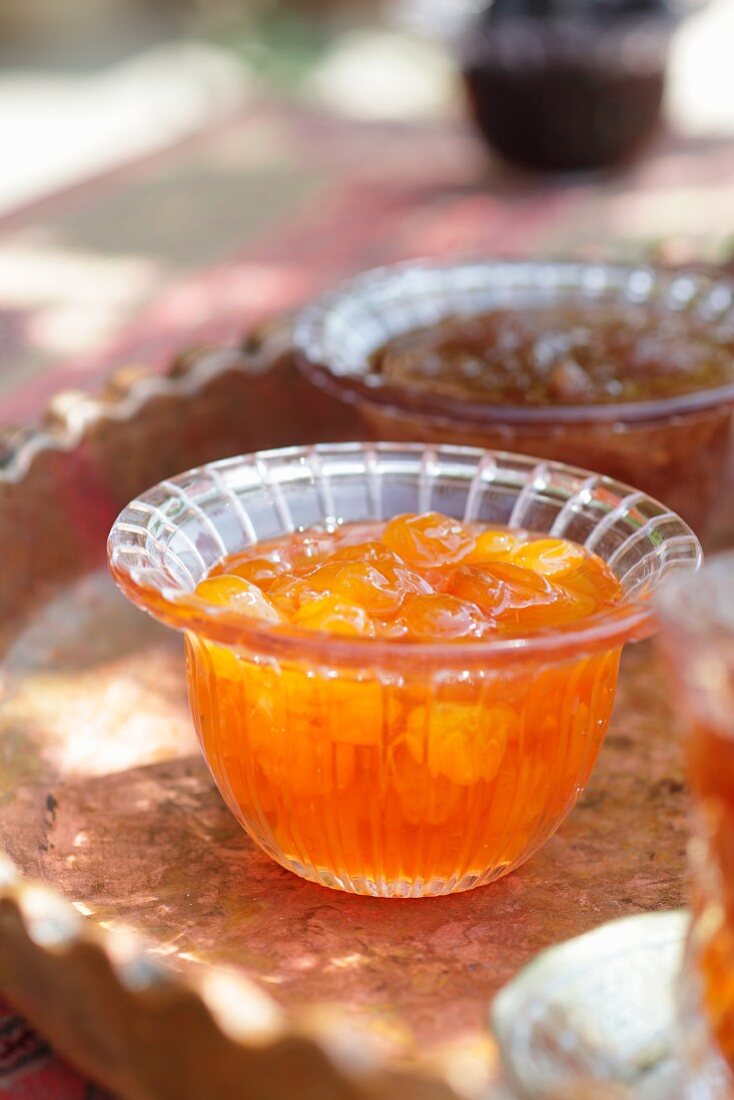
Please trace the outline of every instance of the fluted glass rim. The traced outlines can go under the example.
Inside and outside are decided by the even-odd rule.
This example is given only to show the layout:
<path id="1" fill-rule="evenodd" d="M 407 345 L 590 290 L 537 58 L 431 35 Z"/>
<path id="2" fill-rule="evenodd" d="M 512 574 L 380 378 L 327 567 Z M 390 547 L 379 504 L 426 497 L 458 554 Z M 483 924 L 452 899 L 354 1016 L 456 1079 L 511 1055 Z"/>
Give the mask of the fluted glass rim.
<path id="1" fill-rule="evenodd" d="M 652 422 L 699 412 L 723 404 L 734 404 L 734 381 L 676 396 L 633 402 L 541 406 L 501 405 L 433 394 L 382 381 L 370 368 L 370 358 L 392 335 L 441 320 L 450 314 L 479 312 L 495 305 L 522 305 L 522 293 L 563 294 L 582 302 L 603 300 L 633 304 L 656 302 L 669 311 L 698 310 L 713 318 L 734 315 L 734 287 L 728 279 L 692 271 L 670 271 L 652 266 L 557 260 L 496 260 L 468 257 L 449 262 L 423 258 L 375 268 L 345 280 L 304 308 L 295 320 L 293 341 L 299 368 L 315 385 L 343 401 L 376 406 L 437 421 L 472 425 L 539 425 Z M 354 353 L 351 362 L 346 359 L 348 344 L 360 327 L 375 335 L 367 353 Z M 389 327 L 396 316 L 400 316 L 399 328 Z"/>
<path id="2" fill-rule="evenodd" d="M 310 658 L 318 663 L 403 668 L 407 661 L 455 669 L 509 663 L 532 658 L 558 660 L 649 636 L 656 626 L 650 597 L 664 576 L 674 570 L 698 570 L 703 556 L 696 534 L 677 515 L 646 494 L 604 476 L 564 464 L 506 452 L 451 445 L 352 442 L 280 448 L 219 460 L 164 480 L 128 504 L 115 521 L 108 540 L 108 562 L 113 579 L 129 599 L 167 625 L 181 631 L 192 631 L 224 646 L 241 647 L 275 658 Z M 635 565 L 645 564 L 631 598 L 578 623 L 517 637 L 438 642 L 343 636 L 270 623 L 221 608 L 193 593 L 194 580 L 189 584 L 160 567 L 173 557 L 159 537 L 158 529 L 175 530 L 174 520 L 166 517 L 162 499 L 180 514 L 182 503 L 201 516 L 202 531 L 222 542 L 211 521 L 187 492 L 187 485 L 202 479 L 231 499 L 223 480 L 227 473 L 245 466 L 263 479 L 260 488 L 272 490 L 279 472 L 307 462 L 319 473 L 330 458 L 362 461 L 366 480 L 372 465 L 384 456 L 413 464 L 415 477 L 445 467 L 473 469 L 467 500 L 471 497 L 473 485 L 493 484 L 492 478 L 515 475 L 517 493 L 509 525 L 521 527 L 520 516 L 544 491 L 554 491 L 560 504 L 555 521 L 547 533 L 559 535 L 591 503 L 602 512 L 586 543 L 600 538 L 630 515 L 641 519 L 615 552 L 630 550 L 636 541 L 647 540 L 650 546 Z M 242 502 L 231 501 L 231 506 L 244 513 Z M 468 503 L 463 518 L 471 522 Z M 281 499 L 275 507 L 287 507 Z"/>

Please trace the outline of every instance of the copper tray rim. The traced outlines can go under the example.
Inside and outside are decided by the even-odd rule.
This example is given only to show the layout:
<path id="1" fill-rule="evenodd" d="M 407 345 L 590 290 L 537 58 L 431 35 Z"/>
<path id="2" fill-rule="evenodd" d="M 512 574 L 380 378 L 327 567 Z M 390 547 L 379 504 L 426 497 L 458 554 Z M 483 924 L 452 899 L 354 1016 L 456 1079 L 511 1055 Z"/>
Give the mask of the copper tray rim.
<path id="1" fill-rule="evenodd" d="M 437 1067 L 428 1059 L 408 1067 L 392 1063 L 378 1051 L 362 1048 L 363 1035 L 348 1034 L 327 1002 L 295 1013 L 286 1011 L 234 966 L 202 966 L 181 972 L 153 952 L 154 944 L 142 935 L 123 933 L 100 926 L 91 916 L 83 915 L 59 889 L 23 874 L 0 845 L 0 950 L 16 952 L 29 968 L 46 975 L 75 972 L 95 987 L 98 1001 L 124 1004 L 128 1013 L 147 1018 L 170 1035 L 184 1017 L 193 1018 L 201 1034 L 240 1063 L 245 1073 L 250 1063 L 255 1069 L 264 1055 L 298 1051 L 301 1059 L 316 1063 L 316 1075 L 327 1095 L 352 1100 L 409 1100 L 413 1093 L 422 1100 L 465 1100 L 466 1092 L 452 1086 L 450 1065 Z M 103 420 L 130 421 L 156 398 L 193 396 L 221 374 L 237 369 L 249 376 L 264 373 L 289 346 L 291 323 L 289 317 L 266 330 L 265 338 L 234 347 L 206 346 L 191 348 L 179 355 L 164 373 L 154 375 L 138 364 L 113 370 L 100 394 L 71 389 L 58 392 L 45 406 L 39 428 L 0 427 L 0 484 L 21 485 L 37 461 L 53 452 L 70 453 L 83 444 L 91 428 Z M 82 1070 L 119 1092 L 121 1083 L 104 1079 L 82 1049 L 72 1050 L 61 1034 L 38 1019 L 33 1000 L 26 1002 L 19 989 L 4 990 L 31 1023 L 42 1028 L 53 1044 Z M 144 1081 L 140 1081 L 120 1095 L 151 1098 Z"/>

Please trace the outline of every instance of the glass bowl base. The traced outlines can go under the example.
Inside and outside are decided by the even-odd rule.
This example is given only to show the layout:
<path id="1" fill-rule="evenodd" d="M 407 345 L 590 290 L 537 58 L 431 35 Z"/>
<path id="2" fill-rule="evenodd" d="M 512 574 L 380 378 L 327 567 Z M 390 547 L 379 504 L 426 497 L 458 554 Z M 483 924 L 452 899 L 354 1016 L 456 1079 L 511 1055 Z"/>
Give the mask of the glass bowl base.
<path id="1" fill-rule="evenodd" d="M 388 880 L 357 875 L 352 876 L 345 872 L 338 874 L 326 868 L 307 865 L 296 859 L 267 852 L 269 856 L 285 869 L 309 881 L 334 890 L 365 896 L 387 898 L 412 898 L 433 897 L 464 892 L 489 884 L 511 872 L 517 865 L 508 864 L 483 872 L 468 873 L 461 877 L 453 876 L 446 878 L 436 877 L 426 880 L 420 877 Z"/>

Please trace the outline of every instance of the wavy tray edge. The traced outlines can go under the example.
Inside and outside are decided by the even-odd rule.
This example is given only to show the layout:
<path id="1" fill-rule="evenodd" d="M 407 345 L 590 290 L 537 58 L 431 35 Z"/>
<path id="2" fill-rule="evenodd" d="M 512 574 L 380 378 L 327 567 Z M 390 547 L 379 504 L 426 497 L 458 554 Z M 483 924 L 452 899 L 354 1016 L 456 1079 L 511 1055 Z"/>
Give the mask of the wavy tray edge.
<path id="1" fill-rule="evenodd" d="M 298 1019 L 287 1018 L 273 1000 L 235 969 L 176 971 L 139 937 L 106 930 L 83 916 L 62 893 L 39 881 L 23 877 L 9 856 L 0 849 L 0 987 L 16 1007 L 82 1070 L 131 1100 L 199 1100 L 203 1097 L 281 1100 L 456 1100 L 458 1094 L 436 1070 L 390 1068 L 362 1035 L 349 1033 L 327 1009 L 304 1012 Z M 73 452 L 102 420 L 130 421 L 159 397 L 193 397 L 220 375 L 234 370 L 255 376 L 267 372 L 289 356 L 290 320 L 285 318 L 253 332 L 242 347 L 201 347 L 180 354 L 164 374 L 151 374 L 136 365 L 114 370 L 100 395 L 74 390 L 59 391 L 49 402 L 38 429 L 7 427 L 0 429 L 0 485 L 20 487 L 38 460 L 52 452 Z M 170 1065 L 180 1066 L 180 1074 L 170 1075 Z"/>

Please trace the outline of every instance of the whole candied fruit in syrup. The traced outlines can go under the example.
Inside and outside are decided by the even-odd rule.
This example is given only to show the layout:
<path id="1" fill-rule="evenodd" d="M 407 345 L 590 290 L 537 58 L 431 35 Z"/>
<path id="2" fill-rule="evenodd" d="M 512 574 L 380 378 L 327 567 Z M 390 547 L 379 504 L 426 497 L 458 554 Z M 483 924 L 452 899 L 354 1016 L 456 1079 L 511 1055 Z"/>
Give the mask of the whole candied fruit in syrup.
<path id="1" fill-rule="evenodd" d="M 534 537 L 530 532 L 465 523 L 439 513 L 401 514 L 390 521 L 344 525 L 332 531 L 312 530 L 290 534 L 225 561 L 197 587 L 196 594 L 211 603 L 274 624 L 355 637 L 378 637 L 422 641 L 470 640 L 560 626 L 580 620 L 616 603 L 622 597 L 619 583 L 601 558 L 564 538 Z"/>
<path id="2" fill-rule="evenodd" d="M 282 617 L 276 608 L 257 585 L 238 575 L 228 573 L 207 578 L 196 587 L 196 595 L 209 603 L 221 608 L 273 623 L 282 622 Z"/>
<path id="3" fill-rule="evenodd" d="M 406 661 L 399 677 L 384 677 L 371 665 L 368 648 L 359 666 L 324 670 L 309 663 L 306 648 L 281 661 L 262 661 L 248 652 L 190 636 L 188 670 L 192 710 L 217 782 L 252 834 L 290 866 L 322 881 L 322 871 L 354 882 L 432 884 L 428 892 L 442 892 L 442 884 L 502 875 L 538 847 L 573 803 L 596 758 L 613 704 L 620 649 L 493 672 L 434 677 L 420 662 Z M 226 612 L 266 621 L 278 632 L 318 632 L 343 643 L 385 638 L 401 644 L 444 645 L 523 634 L 579 621 L 617 602 L 622 594 L 615 576 L 597 556 L 570 542 L 517 530 L 466 523 L 434 513 L 293 533 L 225 560 L 196 589 L 197 598 Z"/>

